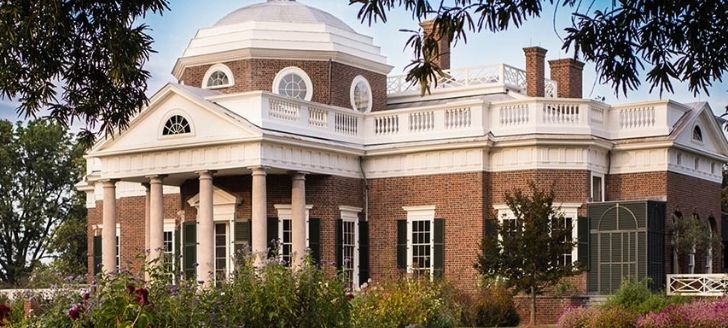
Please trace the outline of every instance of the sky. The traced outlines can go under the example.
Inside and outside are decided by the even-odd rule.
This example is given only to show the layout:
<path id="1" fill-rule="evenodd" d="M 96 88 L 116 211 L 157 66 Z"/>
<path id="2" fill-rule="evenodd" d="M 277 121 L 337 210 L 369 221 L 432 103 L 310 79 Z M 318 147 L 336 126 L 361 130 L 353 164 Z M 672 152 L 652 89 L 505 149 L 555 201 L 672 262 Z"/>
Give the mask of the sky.
<path id="1" fill-rule="evenodd" d="M 569 8 L 559 7 L 555 14 L 555 7 L 545 2 L 542 17 L 529 19 L 523 26 L 498 33 L 484 32 L 469 35 L 467 44 L 457 43 L 451 51 L 452 68 L 478 66 L 504 63 L 518 67 L 525 67 L 522 47 L 539 46 L 548 50 L 546 60 L 573 56 L 561 50 L 562 43 L 554 28 L 563 35 L 563 28 L 571 25 Z M 225 15 L 241 7 L 260 2 L 264 0 L 218 0 L 210 1 L 188 0 L 171 0 L 170 10 L 161 15 L 150 15 L 143 20 L 151 29 L 150 33 L 155 41 L 153 46 L 157 53 L 153 54 L 145 67 L 152 75 L 149 85 L 148 96 L 152 95 L 166 83 L 174 80 L 171 71 L 176 60 L 182 53 L 198 29 L 211 26 Z M 371 26 L 357 19 L 358 5 L 349 6 L 349 0 L 296 0 L 302 3 L 325 10 L 347 23 L 358 32 L 373 37 L 376 44 L 394 68 L 390 74 L 394 75 L 403 74 L 403 70 L 412 57 L 409 49 L 403 49 L 409 34 L 398 31 L 402 29 L 415 29 L 419 26 L 403 9 L 391 12 L 387 23 L 375 23 Z M 642 75 L 642 85 L 639 89 L 617 97 L 610 86 L 596 83 L 595 65 L 587 62 L 584 68 L 584 98 L 606 97 L 606 103 L 615 104 L 660 99 L 659 91 L 651 92 Z M 675 82 L 675 94 L 666 93 L 661 96 L 681 102 L 708 101 L 716 114 L 722 114 L 728 104 L 728 81 L 713 84 L 709 95 L 693 95 L 687 88 L 686 84 Z M 11 101 L 0 99 L 0 119 L 18 120 L 14 105 Z M 597 1 L 593 9 L 606 8 L 612 1 Z"/>

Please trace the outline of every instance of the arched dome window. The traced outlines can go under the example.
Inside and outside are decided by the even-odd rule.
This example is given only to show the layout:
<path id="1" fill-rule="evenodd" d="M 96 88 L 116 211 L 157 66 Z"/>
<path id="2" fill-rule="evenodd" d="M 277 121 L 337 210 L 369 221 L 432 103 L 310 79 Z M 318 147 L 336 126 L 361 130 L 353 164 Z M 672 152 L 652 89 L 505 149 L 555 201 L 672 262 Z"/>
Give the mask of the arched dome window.
<path id="1" fill-rule="evenodd" d="M 700 142 L 704 141 L 703 140 L 703 136 L 702 131 L 699 126 L 696 125 L 694 128 L 693 133 L 693 140 Z"/>
<path id="2" fill-rule="evenodd" d="M 358 76 L 354 78 L 350 91 L 350 96 L 352 108 L 360 112 L 369 112 L 372 108 L 372 95 L 371 88 L 367 80 L 362 76 Z"/>
<path id="3" fill-rule="evenodd" d="M 172 115 L 166 122 L 163 129 L 162 135 L 165 136 L 178 135 L 183 134 L 187 134 L 191 133 L 191 127 L 187 119 L 180 115 Z"/>
<path id="4" fill-rule="evenodd" d="M 311 80 L 307 74 L 301 69 L 297 67 L 288 67 L 280 71 L 276 76 L 273 83 L 272 91 L 277 94 L 303 100 L 311 100 L 313 92 L 313 88 Z"/>
<path id="5" fill-rule="evenodd" d="M 203 79 L 202 88 L 209 89 L 213 89 L 220 88 L 229 87 L 234 85 L 234 77 L 229 67 L 223 64 L 217 64 L 210 67 L 207 71 Z"/>

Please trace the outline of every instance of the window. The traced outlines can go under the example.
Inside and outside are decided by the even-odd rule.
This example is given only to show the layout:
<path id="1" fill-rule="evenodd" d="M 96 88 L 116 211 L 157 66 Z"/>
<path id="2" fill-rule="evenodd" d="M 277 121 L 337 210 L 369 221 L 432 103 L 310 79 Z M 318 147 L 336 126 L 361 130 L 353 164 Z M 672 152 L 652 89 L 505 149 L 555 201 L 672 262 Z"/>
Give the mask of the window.
<path id="1" fill-rule="evenodd" d="M 215 278 L 217 281 L 224 280 L 227 276 L 227 267 L 228 257 L 227 250 L 228 252 L 227 244 L 228 246 L 227 237 L 227 223 L 215 223 L 214 232 L 214 266 Z"/>
<path id="2" fill-rule="evenodd" d="M 311 100 L 313 92 L 312 82 L 308 76 L 302 69 L 295 67 L 289 67 L 280 71 L 274 80 L 273 87 L 273 92 L 277 94 L 302 100 Z"/>
<path id="3" fill-rule="evenodd" d="M 278 213 L 278 234 L 279 258 L 286 266 L 290 266 L 292 259 L 293 252 L 292 235 L 291 204 L 285 204 L 283 205 L 274 205 Z M 309 210 L 314 206 L 310 205 L 307 205 L 305 214 L 306 226 L 305 224 L 306 248 L 309 248 Z"/>
<path id="4" fill-rule="evenodd" d="M 693 130 L 693 140 L 700 142 L 703 142 L 703 137 L 701 128 L 699 126 L 695 126 Z"/>
<path id="5" fill-rule="evenodd" d="M 183 134 L 187 134 L 191 133 L 191 127 L 188 121 L 183 116 L 179 115 L 173 115 L 165 123 L 162 135 L 165 136 L 178 135 Z"/>
<path id="6" fill-rule="evenodd" d="M 677 164 L 678 166 L 682 164 L 682 155 L 683 154 L 679 153 L 677 155 Z"/>
<path id="7" fill-rule="evenodd" d="M 207 81 L 207 87 L 210 88 L 215 87 L 224 86 L 229 84 L 229 79 L 227 75 L 223 72 L 221 71 L 215 71 L 215 72 L 211 74 L 210 78 Z"/>
<path id="8" fill-rule="evenodd" d="M 696 155 L 696 158 L 694 160 L 694 168 L 696 171 L 699 170 L 699 159 Z"/>
<path id="9" fill-rule="evenodd" d="M 360 112 L 367 112 L 371 110 L 372 106 L 372 95 L 370 86 L 368 82 L 365 78 L 361 76 L 356 76 L 353 81 L 350 92 L 350 96 L 351 100 L 352 108 Z"/>
<path id="10" fill-rule="evenodd" d="M 411 272 L 417 277 L 427 276 L 431 275 L 433 262 L 432 260 L 433 246 L 434 244 L 432 240 L 433 235 L 432 230 L 432 220 L 414 220 L 410 223 L 411 229 L 410 237 L 411 241 Z"/>
<path id="11" fill-rule="evenodd" d="M 715 163 L 713 162 L 711 162 L 711 174 L 715 174 Z"/>
<path id="12" fill-rule="evenodd" d="M 568 243 L 574 241 L 574 234 L 572 230 L 574 226 L 572 217 L 564 217 L 562 224 L 563 224 L 562 228 L 567 231 L 570 231 L 571 233 L 566 235 L 564 241 Z M 573 264 L 575 256 L 573 252 L 568 252 L 563 254 L 558 263 L 558 265 L 563 266 L 569 266 Z"/>
<path id="13" fill-rule="evenodd" d="M 355 277 L 356 276 L 357 262 L 357 222 L 354 220 L 342 220 L 342 254 L 343 258 L 342 269 L 348 286 L 356 286 L 357 284 Z"/>
<path id="14" fill-rule="evenodd" d="M 591 189 L 591 202 L 604 202 L 604 185 L 603 180 L 604 176 L 599 174 L 592 174 Z"/>
<path id="15" fill-rule="evenodd" d="M 210 67 L 205 74 L 202 81 L 202 88 L 207 89 L 215 89 L 229 87 L 234 85 L 234 76 L 230 68 L 223 64 L 217 64 Z"/>

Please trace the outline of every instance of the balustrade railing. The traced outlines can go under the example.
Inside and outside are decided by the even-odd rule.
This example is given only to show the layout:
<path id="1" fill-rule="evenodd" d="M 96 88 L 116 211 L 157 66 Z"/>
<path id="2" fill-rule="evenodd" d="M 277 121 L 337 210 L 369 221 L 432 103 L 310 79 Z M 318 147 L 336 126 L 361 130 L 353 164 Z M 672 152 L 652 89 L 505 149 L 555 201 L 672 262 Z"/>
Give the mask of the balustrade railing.
<path id="1" fill-rule="evenodd" d="M 667 295 L 698 296 L 713 296 L 718 297 L 728 295 L 728 274 L 667 274 Z"/>
<path id="2" fill-rule="evenodd" d="M 257 125 L 267 129 L 332 140 L 337 140 L 358 144 L 376 144 L 409 141 L 432 140 L 440 138 L 477 137 L 491 133 L 496 136 L 527 134 L 587 134 L 610 139 L 630 138 L 644 136 L 666 135 L 670 130 L 666 113 L 678 111 L 675 107 L 669 107 L 667 102 L 659 102 L 613 107 L 589 100 L 530 98 L 486 103 L 477 99 L 466 100 L 443 107 L 432 106 L 420 108 L 409 108 L 366 113 L 360 113 L 347 108 L 324 105 L 263 92 L 220 98 L 223 106 L 241 108 L 235 112 Z M 257 106 L 261 111 L 251 110 Z"/>
<path id="3" fill-rule="evenodd" d="M 439 89 L 449 89 L 476 86 L 501 85 L 520 93 L 525 93 L 527 85 L 526 75 L 525 71 L 505 64 L 497 65 L 481 66 L 465 68 L 456 68 L 443 71 L 444 75 L 437 78 L 437 81 L 430 86 L 433 91 Z M 387 83 L 387 90 L 388 96 L 392 96 L 412 94 L 419 94 L 420 90 L 419 85 L 406 81 L 406 75 L 388 76 Z M 556 81 L 545 79 L 545 93 L 546 97 L 556 97 L 557 91 L 557 85 Z"/>

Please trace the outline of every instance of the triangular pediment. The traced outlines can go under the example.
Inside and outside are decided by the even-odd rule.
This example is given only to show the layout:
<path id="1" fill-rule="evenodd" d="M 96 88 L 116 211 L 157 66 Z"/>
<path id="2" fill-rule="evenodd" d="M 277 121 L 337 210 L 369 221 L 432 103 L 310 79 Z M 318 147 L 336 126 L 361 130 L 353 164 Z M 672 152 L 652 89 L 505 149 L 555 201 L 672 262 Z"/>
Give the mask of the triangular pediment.
<path id="1" fill-rule="evenodd" d="M 236 205 L 242 202 L 240 198 L 222 189 L 217 187 L 213 187 L 213 206 L 230 205 Z M 187 201 L 190 206 L 194 207 L 198 207 L 199 203 L 199 194 L 196 194 Z"/>
<path id="2" fill-rule="evenodd" d="M 675 139 L 675 143 L 687 148 L 695 149 L 717 155 L 728 156 L 728 144 L 719 124 L 717 122 L 709 105 L 704 104 L 700 107 L 695 109 L 695 113 L 688 122 L 686 122 Z"/>
<path id="3" fill-rule="evenodd" d="M 205 100 L 204 95 L 196 93 L 188 87 L 168 84 L 150 99 L 148 106 L 141 111 L 131 122 L 127 129 L 97 143 L 90 153 L 112 153 L 145 150 L 158 150 L 188 146 L 196 147 L 223 142 L 243 141 L 250 139 L 260 138 L 262 134 L 258 128 L 230 111 L 212 102 Z M 174 116 L 182 116 L 190 126 L 190 132 L 166 136 L 163 132 L 165 123 Z"/>

